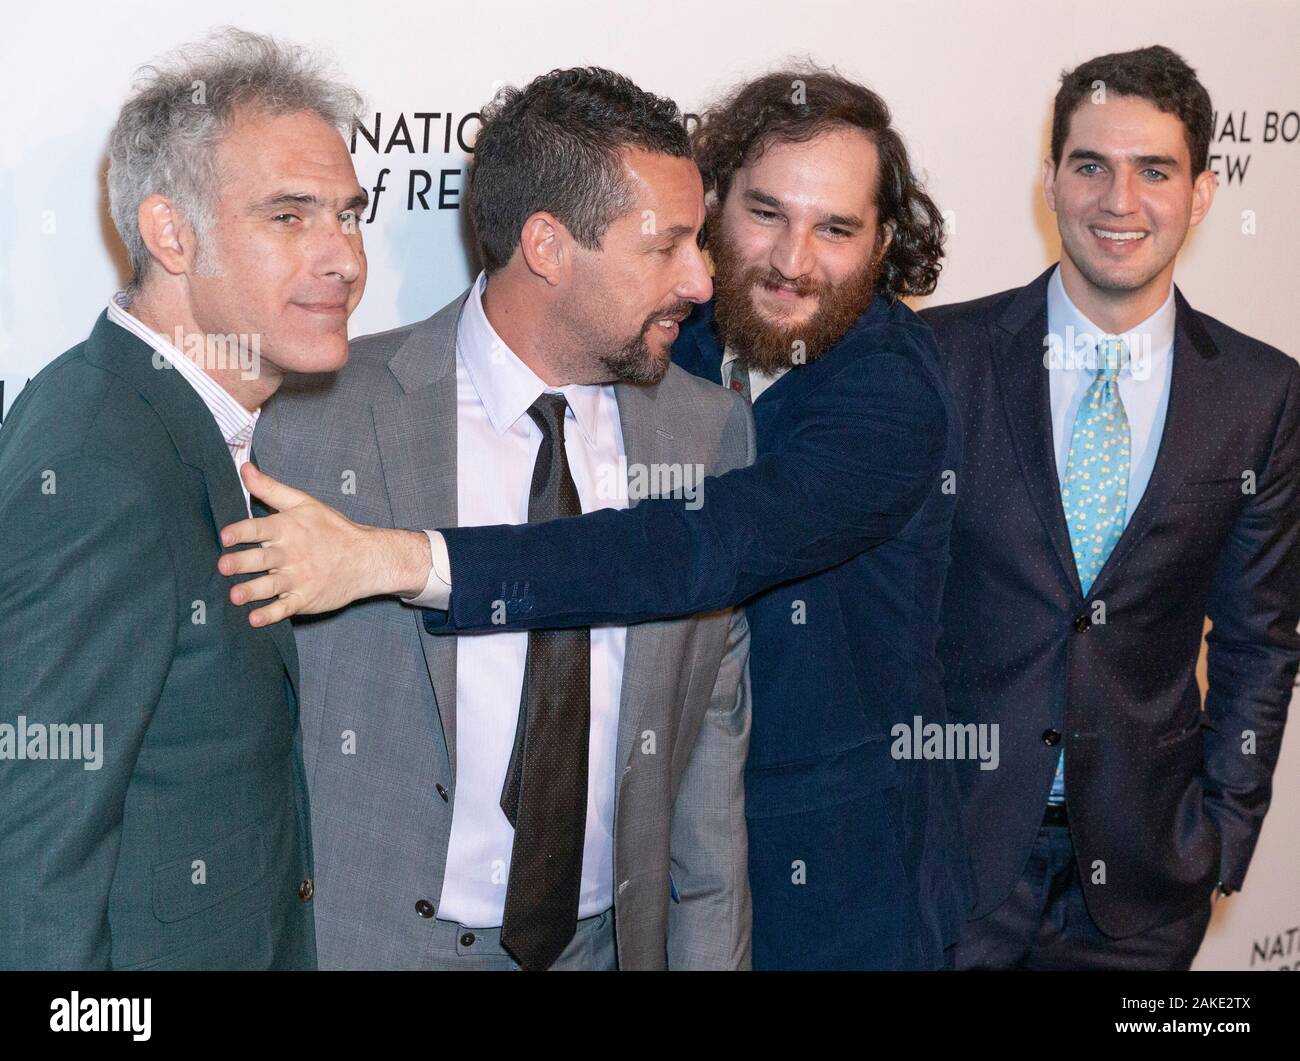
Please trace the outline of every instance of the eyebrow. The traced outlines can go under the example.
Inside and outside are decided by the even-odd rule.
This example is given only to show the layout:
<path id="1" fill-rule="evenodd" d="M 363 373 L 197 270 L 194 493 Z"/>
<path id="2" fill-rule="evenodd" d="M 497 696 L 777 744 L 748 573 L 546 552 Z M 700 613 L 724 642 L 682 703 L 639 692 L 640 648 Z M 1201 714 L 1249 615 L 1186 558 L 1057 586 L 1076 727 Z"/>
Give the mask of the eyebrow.
<path id="1" fill-rule="evenodd" d="M 1140 166 L 1159 166 L 1172 169 L 1179 169 L 1179 163 L 1174 157 L 1162 155 L 1137 155 L 1131 157 L 1132 161 Z M 1078 148 L 1071 151 L 1067 157 L 1067 161 L 1093 161 L 1109 163 L 1109 159 L 1100 152 L 1089 149 Z"/>
<path id="2" fill-rule="evenodd" d="M 251 213 L 261 213 L 279 207 L 323 208 L 328 205 L 316 195 L 305 193 L 292 193 L 284 192 L 270 196 L 251 205 L 249 209 Z M 339 210 L 363 209 L 369 204 L 369 194 L 365 189 L 349 198 Z"/>
<path id="3" fill-rule="evenodd" d="M 865 227 L 863 220 L 854 215 L 829 214 L 822 217 L 819 223 L 857 229 Z M 783 204 L 778 198 L 760 190 L 750 188 L 745 193 L 745 197 L 766 206 L 779 210 L 784 210 Z"/>
<path id="4" fill-rule="evenodd" d="M 656 232 L 652 234 L 656 240 L 674 240 L 682 236 L 691 234 L 696 231 L 694 227 L 686 224 L 677 224 L 665 230 Z"/>

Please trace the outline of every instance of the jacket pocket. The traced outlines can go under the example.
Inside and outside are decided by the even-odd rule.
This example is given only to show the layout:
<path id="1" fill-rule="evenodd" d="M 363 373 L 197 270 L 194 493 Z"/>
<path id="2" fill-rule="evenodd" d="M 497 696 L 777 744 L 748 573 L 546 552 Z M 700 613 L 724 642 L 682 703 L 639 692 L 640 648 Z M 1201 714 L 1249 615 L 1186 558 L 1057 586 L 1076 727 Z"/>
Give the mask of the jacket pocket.
<path id="1" fill-rule="evenodd" d="M 780 764 L 748 768 L 745 778 L 746 817 L 755 820 L 825 808 L 851 801 L 892 786 L 897 783 L 897 767 L 891 756 L 891 742 L 885 737 L 869 739 L 836 753 Z"/>
<path id="2" fill-rule="evenodd" d="M 167 923 L 178 921 L 211 907 L 263 879 L 267 869 L 266 846 L 259 826 L 251 825 L 192 855 L 155 866 L 153 870 L 153 911 L 158 920 Z"/>
<path id="3" fill-rule="evenodd" d="M 1185 481 L 1171 499 L 1169 503 L 1225 502 L 1241 500 L 1245 496 L 1242 489 L 1244 481 L 1239 477 L 1203 479 Z"/>
<path id="4" fill-rule="evenodd" d="M 118 971 L 168 970 L 265 970 L 272 967 L 273 954 L 267 916 L 264 911 L 241 921 L 236 925 L 201 940 L 134 964 L 114 966 Z"/>
<path id="5" fill-rule="evenodd" d="M 1176 745 L 1202 735 L 1204 728 L 1202 721 L 1198 717 L 1192 727 L 1160 735 L 1153 741 L 1152 748 L 1157 750 Z"/>

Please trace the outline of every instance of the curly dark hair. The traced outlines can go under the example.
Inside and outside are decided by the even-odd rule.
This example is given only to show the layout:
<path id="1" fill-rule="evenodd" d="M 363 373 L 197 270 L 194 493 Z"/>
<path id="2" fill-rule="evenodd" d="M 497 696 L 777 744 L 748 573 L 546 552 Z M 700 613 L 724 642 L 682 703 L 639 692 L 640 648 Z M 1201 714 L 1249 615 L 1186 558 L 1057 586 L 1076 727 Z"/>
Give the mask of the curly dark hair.
<path id="1" fill-rule="evenodd" d="M 1093 58 L 1062 74 L 1062 83 L 1055 99 L 1051 138 L 1051 152 L 1054 166 L 1059 166 L 1071 119 L 1078 107 L 1092 95 L 1099 82 L 1108 93 L 1145 99 L 1163 112 L 1172 114 L 1182 122 L 1189 152 L 1193 179 L 1207 168 L 1213 129 L 1213 107 L 1208 92 L 1184 59 L 1168 47 L 1157 45 L 1122 53 L 1113 53 Z"/>
<path id="2" fill-rule="evenodd" d="M 940 273 L 945 233 L 941 214 L 912 169 L 903 139 L 893 126 L 889 107 L 877 93 L 830 70 L 807 64 L 776 71 L 739 86 L 703 114 L 693 136 L 693 150 L 707 190 L 716 190 L 719 203 L 724 202 L 737 169 L 757 159 L 772 143 L 805 142 L 838 125 L 859 128 L 870 136 L 880 156 L 874 199 L 880 222 L 892 225 L 893 237 L 884 256 L 877 290 L 891 297 L 933 293 Z"/>
<path id="3" fill-rule="evenodd" d="M 689 159 L 690 145 L 681 114 L 675 102 L 642 90 L 626 77 L 600 67 L 557 69 L 540 76 L 521 89 L 507 86 L 484 109 L 470 169 L 467 203 L 484 265 L 489 276 L 512 258 L 528 216 L 545 209 L 564 224 L 580 245 L 597 250 L 610 223 L 635 203 L 619 151 L 631 147 Z"/>

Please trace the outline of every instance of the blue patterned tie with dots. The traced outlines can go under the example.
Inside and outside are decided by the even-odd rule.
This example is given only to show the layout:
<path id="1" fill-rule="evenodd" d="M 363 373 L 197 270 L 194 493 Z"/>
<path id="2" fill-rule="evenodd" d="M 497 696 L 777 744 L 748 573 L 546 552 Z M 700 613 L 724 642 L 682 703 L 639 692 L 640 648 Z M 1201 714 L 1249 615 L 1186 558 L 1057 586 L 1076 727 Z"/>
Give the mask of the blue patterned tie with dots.
<path id="1" fill-rule="evenodd" d="M 1075 417 L 1062 488 L 1063 507 L 1081 587 L 1085 597 L 1121 535 L 1125 523 L 1131 455 L 1130 425 L 1118 389 L 1117 375 L 1130 364 L 1130 350 L 1121 338 L 1102 339 L 1097 346 L 1098 376 L 1087 391 Z M 1061 752 L 1048 802 L 1064 802 L 1064 751 Z"/>

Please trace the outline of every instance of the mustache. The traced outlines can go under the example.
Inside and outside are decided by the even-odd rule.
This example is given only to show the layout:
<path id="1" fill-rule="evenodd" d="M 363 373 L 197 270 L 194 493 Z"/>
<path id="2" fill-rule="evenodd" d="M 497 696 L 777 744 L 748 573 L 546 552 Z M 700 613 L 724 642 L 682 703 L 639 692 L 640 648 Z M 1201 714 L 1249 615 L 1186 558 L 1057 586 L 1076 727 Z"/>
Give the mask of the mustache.
<path id="1" fill-rule="evenodd" d="M 806 275 L 791 279 L 784 276 L 774 269 L 751 268 L 745 275 L 746 286 L 763 285 L 773 287 L 779 287 L 791 290 L 801 296 L 821 295 L 827 285 L 815 281 Z"/>
<path id="2" fill-rule="evenodd" d="M 655 321 L 663 319 L 674 319 L 682 322 L 688 317 L 694 308 L 694 304 L 685 300 L 678 300 L 665 309 L 657 311 L 648 316 L 643 327 L 643 331 L 653 325 Z"/>

